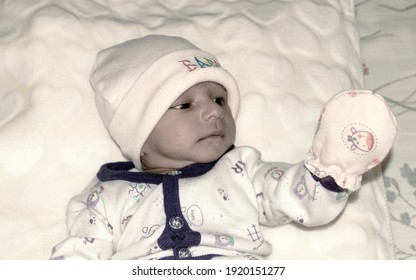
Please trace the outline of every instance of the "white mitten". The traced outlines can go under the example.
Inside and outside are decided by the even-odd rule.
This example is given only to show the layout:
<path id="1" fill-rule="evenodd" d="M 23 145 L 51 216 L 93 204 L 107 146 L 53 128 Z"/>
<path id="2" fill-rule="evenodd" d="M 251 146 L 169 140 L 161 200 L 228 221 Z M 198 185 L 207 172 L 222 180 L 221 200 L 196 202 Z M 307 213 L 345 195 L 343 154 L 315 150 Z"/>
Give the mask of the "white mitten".
<path id="1" fill-rule="evenodd" d="M 319 178 L 332 177 L 339 187 L 353 191 L 360 187 L 362 174 L 380 163 L 390 151 L 396 134 L 396 120 L 383 98 L 369 90 L 351 90 L 341 92 L 332 98 L 324 105 L 311 149 L 304 164 L 312 174 Z"/>

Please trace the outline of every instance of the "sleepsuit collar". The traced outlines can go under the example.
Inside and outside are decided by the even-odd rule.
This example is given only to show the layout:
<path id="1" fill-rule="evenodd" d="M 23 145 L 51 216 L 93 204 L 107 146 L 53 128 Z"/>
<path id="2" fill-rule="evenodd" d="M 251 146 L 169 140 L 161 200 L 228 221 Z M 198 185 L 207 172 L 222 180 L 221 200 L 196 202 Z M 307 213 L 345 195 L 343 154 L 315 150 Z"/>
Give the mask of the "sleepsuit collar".
<path id="1" fill-rule="evenodd" d="M 187 166 L 177 171 L 174 171 L 167 174 L 159 174 L 147 172 L 137 172 L 131 171 L 134 167 L 133 163 L 129 161 L 121 162 L 115 162 L 109 163 L 102 165 L 100 169 L 97 174 L 98 179 L 103 182 L 117 180 L 123 180 L 137 183 L 141 183 L 145 182 L 147 183 L 158 184 L 162 183 L 164 175 L 176 175 L 180 178 L 198 177 L 202 175 L 211 170 L 218 160 L 208 163 L 195 163 Z M 233 145 L 223 154 L 225 154 L 234 149 L 236 147 Z"/>

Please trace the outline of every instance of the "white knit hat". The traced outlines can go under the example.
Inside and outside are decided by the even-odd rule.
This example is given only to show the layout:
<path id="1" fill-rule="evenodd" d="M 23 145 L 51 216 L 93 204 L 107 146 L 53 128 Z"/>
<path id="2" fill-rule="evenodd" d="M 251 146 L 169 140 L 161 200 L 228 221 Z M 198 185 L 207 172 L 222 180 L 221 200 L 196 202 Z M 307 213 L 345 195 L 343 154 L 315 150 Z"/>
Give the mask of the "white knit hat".
<path id="1" fill-rule="evenodd" d="M 126 157 L 133 162 L 136 168 L 141 169 L 140 155 L 142 147 L 153 129 L 165 112 L 180 95 L 192 86 L 202 82 L 210 81 L 218 83 L 225 87 L 228 96 L 228 100 L 233 116 L 237 116 L 239 104 L 239 90 L 234 78 L 224 69 L 220 65 L 217 59 L 211 54 L 201 50 L 183 38 L 158 35 L 152 35 L 128 41 L 101 51 L 97 55 L 96 63 L 92 71 L 90 82 L 95 92 L 97 108 L 108 131 Z"/>

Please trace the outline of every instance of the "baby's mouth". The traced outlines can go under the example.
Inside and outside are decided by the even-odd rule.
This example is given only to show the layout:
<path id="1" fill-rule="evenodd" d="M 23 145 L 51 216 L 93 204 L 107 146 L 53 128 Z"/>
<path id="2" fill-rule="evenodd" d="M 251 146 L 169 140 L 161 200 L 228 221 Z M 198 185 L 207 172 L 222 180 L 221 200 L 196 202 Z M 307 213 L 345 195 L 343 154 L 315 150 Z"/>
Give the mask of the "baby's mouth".
<path id="1" fill-rule="evenodd" d="M 205 136 L 200 139 L 200 141 L 207 139 L 214 138 L 222 138 L 224 137 L 224 133 L 221 131 L 213 131 L 211 132 Z"/>

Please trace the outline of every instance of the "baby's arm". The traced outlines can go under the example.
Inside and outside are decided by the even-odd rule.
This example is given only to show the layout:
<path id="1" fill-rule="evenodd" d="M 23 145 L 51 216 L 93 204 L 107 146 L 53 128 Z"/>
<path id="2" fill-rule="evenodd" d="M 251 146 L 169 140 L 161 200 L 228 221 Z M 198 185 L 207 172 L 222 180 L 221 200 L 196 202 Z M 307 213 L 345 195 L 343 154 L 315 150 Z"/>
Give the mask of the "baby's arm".
<path id="1" fill-rule="evenodd" d="M 82 193 L 71 200 L 68 206 L 67 213 L 68 238 L 67 238 L 53 248 L 51 259 L 110 259 L 113 254 L 113 242 L 112 227 L 105 216 L 105 212 L 103 202 L 100 196 L 100 188 L 98 185 L 93 188 L 89 187 Z"/>
<path id="2" fill-rule="evenodd" d="M 261 223 L 272 226 L 281 225 L 294 221 L 305 226 L 317 226 L 329 223 L 341 213 L 345 206 L 350 193 L 349 191 L 341 189 L 337 185 L 330 181 L 320 182 L 315 180 L 310 172 L 305 167 L 303 162 L 292 165 L 281 163 L 264 163 L 259 161 L 257 167 L 258 167 L 253 178 L 253 183 L 257 192 L 262 194 L 257 196 Z"/>
<path id="3" fill-rule="evenodd" d="M 263 174 L 265 198 L 260 203 L 264 209 L 266 224 L 278 224 L 293 220 L 306 225 L 318 225 L 328 223 L 338 215 L 344 207 L 350 192 L 358 189 L 361 185 L 361 179 L 363 174 L 380 163 L 391 149 L 396 133 L 396 122 L 394 116 L 382 97 L 368 90 L 353 90 L 339 93 L 324 105 L 316 134 L 309 154 L 305 162 L 287 168 L 282 174 L 277 185 L 272 179 Z M 260 173 L 265 172 L 259 169 Z"/>

